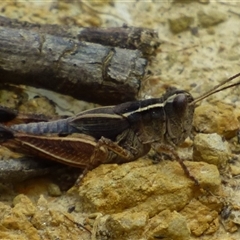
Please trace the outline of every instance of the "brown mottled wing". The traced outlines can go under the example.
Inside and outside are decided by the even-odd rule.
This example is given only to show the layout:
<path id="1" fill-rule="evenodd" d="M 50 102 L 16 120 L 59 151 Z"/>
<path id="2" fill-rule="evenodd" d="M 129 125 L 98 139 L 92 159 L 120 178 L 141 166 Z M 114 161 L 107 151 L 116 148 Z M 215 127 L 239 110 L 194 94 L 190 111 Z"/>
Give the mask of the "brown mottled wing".
<path id="1" fill-rule="evenodd" d="M 64 164 L 80 168 L 87 168 L 90 164 L 90 159 L 93 153 L 97 143 L 94 138 L 88 136 L 83 134 L 75 134 L 67 137 L 51 136 L 39 136 L 21 133 L 14 134 L 14 138 L 2 144 L 3 145 L 11 149 L 15 150 L 19 152 L 23 152 L 31 155 L 40 157 L 63 163 Z M 102 157 L 105 157 L 103 149 Z"/>

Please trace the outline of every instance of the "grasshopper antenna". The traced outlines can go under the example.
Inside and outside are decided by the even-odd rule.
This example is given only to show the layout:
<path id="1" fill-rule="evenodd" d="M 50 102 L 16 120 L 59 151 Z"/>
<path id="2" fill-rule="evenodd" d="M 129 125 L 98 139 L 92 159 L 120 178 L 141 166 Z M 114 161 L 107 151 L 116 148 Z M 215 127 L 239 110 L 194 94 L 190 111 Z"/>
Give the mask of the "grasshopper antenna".
<path id="1" fill-rule="evenodd" d="M 188 105 L 193 105 L 198 102 L 211 95 L 221 91 L 235 86 L 240 85 L 240 81 L 226 86 L 222 86 L 225 85 L 227 83 L 240 76 L 240 73 L 237 74 L 225 80 L 219 84 L 217 85 L 213 88 L 197 98 Z"/>

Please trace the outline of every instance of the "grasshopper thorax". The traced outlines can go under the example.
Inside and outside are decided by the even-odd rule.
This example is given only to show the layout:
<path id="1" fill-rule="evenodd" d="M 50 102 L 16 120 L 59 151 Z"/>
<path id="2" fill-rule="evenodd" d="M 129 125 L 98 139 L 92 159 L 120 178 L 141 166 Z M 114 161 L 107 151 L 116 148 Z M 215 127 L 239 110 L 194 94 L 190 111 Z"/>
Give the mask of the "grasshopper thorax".
<path id="1" fill-rule="evenodd" d="M 122 116 L 126 117 L 129 122 L 131 126 L 136 126 L 138 136 L 140 140 L 143 144 L 150 143 L 161 143 L 164 145 L 177 145 L 182 142 L 188 137 L 192 127 L 193 116 L 194 112 L 194 105 L 191 105 L 194 99 L 193 99 L 192 95 L 185 91 L 174 88 L 169 88 L 167 92 L 160 98 L 149 99 L 136 102 L 129 103 L 128 105 L 124 104 L 120 107 L 125 110 Z"/>
<path id="2" fill-rule="evenodd" d="M 174 89 L 171 89 L 162 97 L 166 99 L 164 102 L 164 111 L 166 115 L 166 126 L 165 141 L 177 145 L 183 142 L 189 135 L 191 131 L 194 112 L 195 106 L 191 104 L 194 100 L 191 94 L 186 91 Z"/>

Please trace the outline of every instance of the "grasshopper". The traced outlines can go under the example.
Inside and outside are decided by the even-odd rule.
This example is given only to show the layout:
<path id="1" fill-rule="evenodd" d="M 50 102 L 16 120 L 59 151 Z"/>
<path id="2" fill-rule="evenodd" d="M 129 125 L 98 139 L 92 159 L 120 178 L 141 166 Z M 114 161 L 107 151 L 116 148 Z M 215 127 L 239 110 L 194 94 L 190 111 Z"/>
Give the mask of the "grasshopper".
<path id="1" fill-rule="evenodd" d="M 193 116 L 196 103 L 209 96 L 225 89 L 239 85 L 240 82 L 235 83 L 225 86 L 225 84 L 240 76 L 240 72 L 232 77 L 219 84 L 209 91 L 194 100 L 192 96 L 189 92 L 172 88 L 167 91 L 162 97 L 123 103 L 115 106 L 108 106 L 91 109 L 81 112 L 75 116 L 57 120 L 38 122 L 34 122 L 23 124 L 14 124 L 9 127 L 2 125 L 0 127 L 0 144 L 16 151 L 22 151 L 29 154 L 60 162 L 72 166 L 90 170 L 101 164 L 108 163 L 124 163 L 133 161 L 147 154 L 151 148 L 168 153 L 176 158 L 182 167 L 186 175 L 198 184 L 197 180 L 190 174 L 187 168 L 175 152 L 175 148 L 184 141 L 191 133 Z M 14 114 L 9 113 L 9 119 L 14 119 Z"/>

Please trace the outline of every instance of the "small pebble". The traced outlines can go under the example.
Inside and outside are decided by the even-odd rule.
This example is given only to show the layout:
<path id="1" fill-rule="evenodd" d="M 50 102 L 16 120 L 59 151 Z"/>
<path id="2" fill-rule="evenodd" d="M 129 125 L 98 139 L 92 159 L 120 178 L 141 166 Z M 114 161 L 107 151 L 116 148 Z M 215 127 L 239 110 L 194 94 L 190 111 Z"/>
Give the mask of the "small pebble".
<path id="1" fill-rule="evenodd" d="M 229 159 L 230 155 L 230 151 L 229 146 L 227 142 L 223 140 L 221 136 L 215 133 L 213 134 L 197 134 L 195 137 L 193 147 L 193 160 L 196 161 L 201 161 L 206 162 L 210 164 L 213 164 L 219 167 L 224 167 Z"/>
<path id="2" fill-rule="evenodd" d="M 61 196 L 62 193 L 58 185 L 54 184 L 55 183 L 50 183 L 48 186 L 48 192 L 50 196 L 55 196 L 53 197 L 57 196 Z"/>

